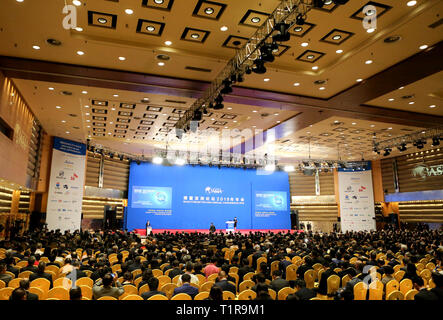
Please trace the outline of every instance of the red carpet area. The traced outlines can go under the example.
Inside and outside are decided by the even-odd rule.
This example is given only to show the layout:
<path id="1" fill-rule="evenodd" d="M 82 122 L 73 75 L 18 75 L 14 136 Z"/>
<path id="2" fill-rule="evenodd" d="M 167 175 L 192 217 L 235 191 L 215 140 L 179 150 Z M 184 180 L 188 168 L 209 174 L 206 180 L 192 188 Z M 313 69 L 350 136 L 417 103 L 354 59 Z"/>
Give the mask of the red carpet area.
<path id="1" fill-rule="evenodd" d="M 285 233 L 290 232 L 291 234 L 296 232 L 300 233 L 304 231 L 302 230 L 278 229 L 277 229 L 240 229 L 236 231 L 242 234 L 247 234 L 251 232 L 269 232 L 276 233 L 281 232 Z M 196 232 L 205 233 L 209 233 L 209 230 L 205 229 L 154 229 L 151 231 L 155 234 L 157 233 L 170 232 L 172 233 L 181 232 L 191 233 Z M 144 229 L 134 229 L 135 232 L 141 236 L 146 236 L 146 230 Z M 226 229 L 220 229 L 222 230 L 217 230 L 217 233 L 221 232 L 226 233 Z"/>

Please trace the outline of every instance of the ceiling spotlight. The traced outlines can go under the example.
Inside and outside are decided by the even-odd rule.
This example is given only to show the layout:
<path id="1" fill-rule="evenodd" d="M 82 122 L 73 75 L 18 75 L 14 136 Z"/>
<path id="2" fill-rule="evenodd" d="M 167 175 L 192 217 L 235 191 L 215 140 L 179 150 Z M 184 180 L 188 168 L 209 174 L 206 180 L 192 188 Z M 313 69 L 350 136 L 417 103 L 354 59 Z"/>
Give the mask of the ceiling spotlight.
<path id="1" fill-rule="evenodd" d="M 251 17 L 251 22 L 256 23 L 260 22 L 262 20 L 258 17 L 253 17 L 252 19 Z"/>
<path id="2" fill-rule="evenodd" d="M 245 71 L 245 73 L 249 75 L 249 74 L 253 73 L 252 72 L 251 68 L 247 67 Z"/>
<path id="3" fill-rule="evenodd" d="M 294 86 L 299 86 L 301 84 L 297 82 L 292 85 Z"/>
<path id="4" fill-rule="evenodd" d="M 83 28 L 79 27 L 75 27 L 74 29 L 79 32 L 82 32 L 83 30 Z"/>
<path id="5" fill-rule="evenodd" d="M 341 35 L 336 35 L 332 37 L 333 40 L 337 40 L 341 39 Z"/>
<path id="6" fill-rule="evenodd" d="M 372 60 L 369 60 L 365 61 L 365 64 L 371 64 L 374 62 Z"/>
<path id="7" fill-rule="evenodd" d="M 367 31 L 367 33 L 373 33 L 375 30 L 375 28 L 368 28 Z"/>
<path id="8" fill-rule="evenodd" d="M 417 146 L 417 149 L 422 149 L 424 148 L 424 144 L 426 144 L 426 140 L 418 140 L 413 143 L 413 144 L 416 148 Z"/>
<path id="9" fill-rule="evenodd" d="M 362 82 L 364 80 L 360 78 L 355 81 L 359 82 Z"/>
<path id="10" fill-rule="evenodd" d="M 432 140 L 432 146 L 436 146 L 440 145 L 440 138 L 438 137 L 433 137 Z"/>
<path id="11" fill-rule="evenodd" d="M 305 47 L 309 45 L 309 43 L 305 42 L 304 42 L 300 44 L 302 45 L 300 46 Z"/>
<path id="12" fill-rule="evenodd" d="M 339 49 L 335 51 L 337 52 L 335 53 L 339 54 L 343 53 L 343 50 L 341 49 Z"/>
<path id="13" fill-rule="evenodd" d="M 196 33 L 192 33 L 194 34 L 191 34 L 191 38 L 196 39 L 197 39 L 201 36 L 200 35 Z"/>
<path id="14" fill-rule="evenodd" d="M 423 45 L 419 47 L 421 50 L 424 50 L 428 48 L 428 45 Z"/>
<path id="15" fill-rule="evenodd" d="M 392 150 L 391 148 L 385 148 L 384 151 L 385 151 L 383 155 L 383 156 L 387 157 L 385 156 L 389 156 Z"/>
<path id="16" fill-rule="evenodd" d="M 84 52 L 82 51 L 77 51 L 77 54 L 80 55 L 84 55 Z"/>
<path id="17" fill-rule="evenodd" d="M 117 58 L 121 61 L 125 61 L 127 59 L 125 57 L 121 56 Z"/>
<path id="18" fill-rule="evenodd" d="M 261 59 L 266 62 L 273 62 L 275 59 L 274 54 L 273 56 L 272 44 L 264 44 L 261 48 L 260 50 L 261 54 Z"/>
<path id="19" fill-rule="evenodd" d="M 289 30 L 290 24 L 289 24 L 282 22 L 275 25 L 275 30 L 278 32 L 273 36 L 273 40 L 275 41 L 282 42 L 289 41 L 290 39 L 290 35 Z"/>
<path id="20" fill-rule="evenodd" d="M 40 46 L 34 45 L 32 48 L 36 50 L 40 50 Z"/>
<path id="21" fill-rule="evenodd" d="M 73 0 L 72 3 L 76 6 L 81 6 L 82 2 L 81 4 L 81 1 L 77 0 Z"/>
<path id="22" fill-rule="evenodd" d="M 318 68 L 318 66 L 314 66 L 313 65 L 312 70 L 317 70 Z"/>
<path id="23" fill-rule="evenodd" d="M 400 152 L 403 152 L 407 150 L 406 143 L 402 143 L 401 145 L 397 147 Z"/>
<path id="24" fill-rule="evenodd" d="M 313 6 L 316 8 L 322 8 L 324 6 L 325 2 L 325 0 L 313 0 Z"/>
<path id="25" fill-rule="evenodd" d="M 168 46 L 172 45 L 172 42 L 170 41 L 165 41 L 164 44 Z"/>
<path id="26" fill-rule="evenodd" d="M 223 26 L 219 29 L 222 31 L 227 31 L 228 29 L 228 27 L 227 26 Z"/>
<path id="27" fill-rule="evenodd" d="M 161 157 L 157 157 L 159 156 L 155 157 L 152 159 L 152 162 L 155 164 L 162 164 L 163 162 L 163 158 Z"/>
<path id="28" fill-rule="evenodd" d="M 222 83 L 223 83 L 224 87 L 222 88 L 220 92 L 223 94 L 228 94 L 232 92 L 231 81 L 228 79 L 224 79 Z"/>
<path id="29" fill-rule="evenodd" d="M 407 2 L 407 6 L 411 6 L 409 7 L 414 6 L 415 6 L 417 2 L 418 1 L 413 0 L 415 1 L 411 1 Z"/>
<path id="30" fill-rule="evenodd" d="M 163 62 L 158 62 L 158 66 L 163 66 L 166 64 Z"/>
<path id="31" fill-rule="evenodd" d="M 256 59 L 254 62 L 254 66 L 252 67 L 252 71 L 257 74 L 262 74 L 266 73 L 267 69 L 266 68 L 264 65 L 264 61 L 260 59 Z"/>
<path id="32" fill-rule="evenodd" d="M 134 11 L 131 9 L 125 9 L 125 13 L 129 15 L 132 15 Z"/>
<path id="33" fill-rule="evenodd" d="M 209 15 L 213 14 L 214 13 L 214 9 L 210 7 L 208 7 L 205 9 L 205 13 Z"/>
<path id="34" fill-rule="evenodd" d="M 304 29 L 302 28 L 304 27 L 298 26 L 293 29 L 295 32 L 300 32 Z"/>

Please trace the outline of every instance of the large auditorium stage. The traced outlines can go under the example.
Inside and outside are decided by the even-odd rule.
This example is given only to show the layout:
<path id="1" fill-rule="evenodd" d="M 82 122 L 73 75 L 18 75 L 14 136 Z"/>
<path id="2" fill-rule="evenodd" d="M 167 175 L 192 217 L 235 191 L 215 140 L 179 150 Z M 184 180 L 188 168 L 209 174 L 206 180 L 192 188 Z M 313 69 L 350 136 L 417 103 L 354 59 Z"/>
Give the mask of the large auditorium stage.
<path id="1" fill-rule="evenodd" d="M 280 229 L 239 229 L 236 233 L 246 234 L 258 232 L 266 233 L 270 232 L 275 233 L 280 233 L 278 232 L 285 233 L 300 233 L 304 231 L 302 230 Z M 174 233 L 179 232 L 179 233 L 183 232 L 188 233 L 196 233 L 196 232 L 209 234 L 209 230 L 207 229 L 151 229 L 154 234 L 166 232 Z M 146 230 L 144 229 L 135 229 L 134 231 L 141 236 L 146 236 Z M 218 233 L 222 232 L 226 234 L 226 229 L 220 229 L 222 230 L 217 230 L 216 233 Z"/>

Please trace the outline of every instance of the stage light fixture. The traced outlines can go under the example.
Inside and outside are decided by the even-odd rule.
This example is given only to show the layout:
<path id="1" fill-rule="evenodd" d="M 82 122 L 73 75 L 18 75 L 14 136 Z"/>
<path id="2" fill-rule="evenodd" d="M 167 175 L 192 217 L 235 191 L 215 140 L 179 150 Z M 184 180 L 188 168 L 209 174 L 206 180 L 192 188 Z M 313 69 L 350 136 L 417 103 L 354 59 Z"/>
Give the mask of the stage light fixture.
<path id="1" fill-rule="evenodd" d="M 305 20 L 302 14 L 301 13 L 297 15 L 296 20 L 296 24 L 299 25 L 303 25 L 305 24 Z"/>
<path id="2" fill-rule="evenodd" d="M 231 83 L 233 83 L 237 82 L 237 75 L 236 74 L 232 74 L 230 78 Z"/>
<path id="3" fill-rule="evenodd" d="M 417 146 L 417 149 L 422 149 L 424 148 L 424 144 L 426 144 L 426 140 L 418 140 L 413 143 L 413 144 L 416 148 Z"/>
<path id="4" fill-rule="evenodd" d="M 193 115 L 192 120 L 193 121 L 201 121 L 202 119 L 202 111 L 200 110 L 196 110 Z"/>
<path id="5" fill-rule="evenodd" d="M 273 62 L 275 59 L 272 49 L 272 44 L 264 44 L 260 50 L 261 52 L 261 60 L 265 61 L 266 62 Z"/>
<path id="6" fill-rule="evenodd" d="M 349 0 L 333 0 L 334 3 L 338 5 L 342 5 L 346 4 Z"/>
<path id="7" fill-rule="evenodd" d="M 436 146 L 440 145 L 440 138 L 438 137 L 433 137 L 432 140 L 432 146 Z"/>
<path id="8" fill-rule="evenodd" d="M 276 41 L 281 42 L 285 42 L 290 40 L 290 34 L 289 32 L 290 24 L 289 24 L 282 22 L 275 25 L 275 30 L 278 32 L 273 36 L 273 40 Z M 304 21 L 303 19 L 303 23 L 304 25 Z"/>
<path id="9" fill-rule="evenodd" d="M 213 109 L 218 110 L 223 109 L 224 107 L 223 103 L 222 105 L 223 99 L 223 98 L 220 94 L 215 100 L 215 104 L 213 108 Z"/>
<path id="10" fill-rule="evenodd" d="M 246 68 L 245 73 L 249 75 L 249 74 L 253 73 L 252 72 L 251 68 L 247 67 L 249 68 Z"/>
<path id="11" fill-rule="evenodd" d="M 272 44 L 270 46 L 273 53 L 274 53 L 278 52 L 279 48 L 278 44 L 276 42 L 272 42 Z"/>
<path id="12" fill-rule="evenodd" d="M 389 156 L 392 150 L 391 148 L 385 148 L 384 151 L 385 151 L 383 155 L 384 156 Z"/>
<path id="13" fill-rule="evenodd" d="M 228 94 L 232 92 L 231 81 L 228 79 L 224 79 L 222 83 L 223 83 L 224 87 L 222 88 L 220 92 L 223 94 Z"/>
<path id="14" fill-rule="evenodd" d="M 400 152 L 406 151 L 407 150 L 406 143 L 402 143 L 401 145 L 397 147 Z"/>
<path id="15" fill-rule="evenodd" d="M 253 65 L 252 71 L 257 74 L 262 74 L 266 73 L 267 70 L 265 66 L 264 65 L 264 61 L 260 59 L 256 59 L 254 62 L 254 67 Z"/>
<path id="16" fill-rule="evenodd" d="M 124 157 L 125 156 L 121 155 L 119 157 L 120 161 L 123 161 Z"/>
<path id="17" fill-rule="evenodd" d="M 243 75 L 239 74 L 237 76 L 237 82 L 241 83 L 245 81 L 244 80 Z"/>

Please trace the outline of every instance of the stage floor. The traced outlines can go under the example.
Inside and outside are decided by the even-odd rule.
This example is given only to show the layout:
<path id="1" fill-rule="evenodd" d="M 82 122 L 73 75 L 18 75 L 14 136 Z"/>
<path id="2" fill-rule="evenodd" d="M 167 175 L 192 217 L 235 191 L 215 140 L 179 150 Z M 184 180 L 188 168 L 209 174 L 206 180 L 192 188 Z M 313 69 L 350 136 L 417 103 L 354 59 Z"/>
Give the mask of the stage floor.
<path id="1" fill-rule="evenodd" d="M 292 233 L 299 233 L 304 231 L 302 230 L 279 229 L 239 229 L 236 233 L 246 234 L 257 232 L 267 233 L 268 232 L 276 233 L 280 232 L 285 233 L 289 232 Z M 151 229 L 154 234 L 166 232 L 174 233 L 178 232 L 193 233 L 197 232 L 209 234 L 209 229 Z M 135 229 L 134 231 L 141 236 L 146 236 L 146 230 L 144 229 Z M 217 230 L 216 233 L 217 233 L 221 232 L 226 233 L 226 229 L 220 229 L 222 230 Z"/>

